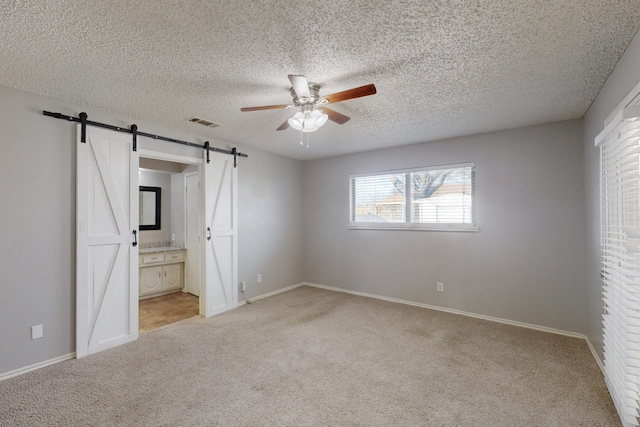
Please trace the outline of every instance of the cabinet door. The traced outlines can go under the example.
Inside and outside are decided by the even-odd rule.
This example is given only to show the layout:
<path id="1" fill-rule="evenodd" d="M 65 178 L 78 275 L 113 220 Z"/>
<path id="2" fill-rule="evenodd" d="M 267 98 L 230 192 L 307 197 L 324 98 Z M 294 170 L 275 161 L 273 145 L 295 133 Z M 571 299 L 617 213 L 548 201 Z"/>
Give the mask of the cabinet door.
<path id="1" fill-rule="evenodd" d="M 179 289 L 183 287 L 183 263 L 177 264 L 171 264 L 163 266 L 164 272 L 164 277 L 163 290 L 170 290 Z"/>
<path id="2" fill-rule="evenodd" d="M 163 270 L 161 266 L 157 266 L 155 267 L 150 267 L 140 268 L 140 277 L 139 281 L 140 285 L 140 296 L 144 295 L 158 292 L 162 291 L 162 286 L 163 280 L 162 274 Z"/>

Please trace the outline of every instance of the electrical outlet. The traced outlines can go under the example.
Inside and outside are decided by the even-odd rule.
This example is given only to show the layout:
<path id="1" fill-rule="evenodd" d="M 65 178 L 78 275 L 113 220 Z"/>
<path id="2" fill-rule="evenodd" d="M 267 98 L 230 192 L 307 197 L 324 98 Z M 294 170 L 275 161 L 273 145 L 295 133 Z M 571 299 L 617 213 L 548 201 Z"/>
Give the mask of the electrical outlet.
<path id="1" fill-rule="evenodd" d="M 40 323 L 40 325 L 36 325 L 31 328 L 31 334 L 32 340 L 42 338 L 43 336 L 43 327 Z"/>
<path id="2" fill-rule="evenodd" d="M 263 275 L 259 274 L 257 276 L 257 283 L 261 283 L 262 281 L 262 276 Z"/>
<path id="3" fill-rule="evenodd" d="M 444 292 L 444 286 L 443 282 L 437 282 L 437 291 L 442 292 Z"/>
<path id="4" fill-rule="evenodd" d="M 242 292 L 246 292 L 247 284 L 247 282 L 246 281 L 242 281 L 241 284 L 241 290 Z"/>

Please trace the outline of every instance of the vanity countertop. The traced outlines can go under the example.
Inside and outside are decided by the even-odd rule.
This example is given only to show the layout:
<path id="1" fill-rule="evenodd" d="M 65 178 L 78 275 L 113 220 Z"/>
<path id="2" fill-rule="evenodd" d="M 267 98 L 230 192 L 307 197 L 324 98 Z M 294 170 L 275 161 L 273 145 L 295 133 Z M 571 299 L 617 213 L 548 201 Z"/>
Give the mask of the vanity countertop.
<path id="1" fill-rule="evenodd" d="M 139 249 L 139 253 L 147 253 L 158 252 L 179 251 L 184 250 L 184 248 L 172 247 L 156 247 L 152 248 L 143 248 Z"/>

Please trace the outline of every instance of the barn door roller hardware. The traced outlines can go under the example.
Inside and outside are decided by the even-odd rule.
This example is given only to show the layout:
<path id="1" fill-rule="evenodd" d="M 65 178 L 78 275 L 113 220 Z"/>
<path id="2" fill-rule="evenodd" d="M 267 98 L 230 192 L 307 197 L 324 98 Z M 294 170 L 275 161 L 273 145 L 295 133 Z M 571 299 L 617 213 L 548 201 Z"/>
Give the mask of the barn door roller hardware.
<path id="1" fill-rule="evenodd" d="M 113 130 L 119 132 L 132 134 L 133 138 L 133 150 L 137 151 L 137 136 L 144 136 L 154 139 L 161 140 L 197 148 L 205 149 L 207 153 L 206 161 L 209 163 L 209 151 L 211 151 L 234 156 L 234 167 L 237 167 L 237 157 L 248 157 L 248 155 L 237 151 L 235 147 L 230 150 L 226 150 L 210 146 L 208 141 L 203 145 L 175 139 L 138 131 L 137 125 L 131 125 L 131 128 L 124 128 L 112 125 L 87 120 L 87 114 L 83 112 L 77 117 L 69 116 L 53 112 L 43 111 L 43 115 L 68 121 L 81 123 L 81 142 L 86 143 L 86 126 L 89 125 Z"/>

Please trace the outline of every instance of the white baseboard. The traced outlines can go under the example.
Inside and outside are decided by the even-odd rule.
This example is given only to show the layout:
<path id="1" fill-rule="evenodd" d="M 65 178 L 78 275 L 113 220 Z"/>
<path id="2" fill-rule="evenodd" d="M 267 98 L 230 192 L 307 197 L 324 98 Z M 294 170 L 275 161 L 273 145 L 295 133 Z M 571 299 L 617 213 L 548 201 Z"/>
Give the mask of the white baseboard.
<path id="1" fill-rule="evenodd" d="M 587 336 L 583 334 L 574 332 L 566 331 L 548 327 L 489 316 L 458 310 L 410 301 L 392 298 L 361 292 L 353 291 L 345 289 L 306 282 L 302 283 L 304 285 L 334 291 L 347 293 L 360 296 L 378 299 L 391 302 L 409 305 L 446 312 L 506 324 L 530 329 L 562 335 L 581 339 L 585 340 L 591 353 L 604 378 L 604 364 Z"/>
<path id="2" fill-rule="evenodd" d="M 603 375 L 604 377 L 604 366 L 603 362 L 598 355 L 596 351 L 588 337 L 584 337 L 590 350 L 595 360 Z"/>
<path id="3" fill-rule="evenodd" d="M 381 296 L 373 294 L 355 291 L 307 282 L 302 282 L 248 299 L 251 302 L 279 294 L 302 286 L 308 286 L 382 300 L 397 303 L 461 315 L 505 324 L 582 339 L 586 341 L 589 348 L 600 370 L 604 373 L 603 364 L 587 336 L 577 333 L 521 322 L 458 310 L 410 301 Z M 0 375 L 0 381 L 10 378 L 57 363 L 67 360 L 75 358 L 76 353 L 74 352 L 59 357 L 7 372 Z M 239 301 L 237 306 L 247 305 L 247 300 Z"/>
<path id="4" fill-rule="evenodd" d="M 0 375 L 0 381 L 8 379 L 32 371 L 67 360 L 72 359 L 76 357 L 76 353 L 75 352 L 55 358 L 51 359 L 11 371 L 1 374 Z"/>
<path id="5" fill-rule="evenodd" d="M 295 284 L 288 287 L 283 288 L 264 294 L 251 298 L 248 299 L 249 303 L 253 302 L 254 301 L 272 296 L 300 287 L 306 284 L 306 282 L 300 282 L 302 283 Z M 237 306 L 239 306 L 247 304 L 247 300 L 243 300 L 243 301 L 238 302 Z"/>
<path id="6" fill-rule="evenodd" d="M 249 300 L 253 301 L 275 295 L 303 286 L 307 286 L 372 298 L 397 303 L 445 312 L 470 317 L 536 330 L 585 340 L 596 363 L 604 376 L 604 365 L 587 336 L 583 334 L 517 321 L 469 312 L 410 301 L 381 296 L 373 294 L 355 291 L 307 282 L 302 282 L 297 284 L 255 297 Z M 248 304 L 246 301 L 240 301 L 237 306 Z"/>
<path id="7" fill-rule="evenodd" d="M 0 375 L 0 381 L 24 374 L 28 372 L 32 371 L 54 364 L 67 360 L 72 359 L 76 357 L 76 353 L 74 352 L 56 358 L 34 364 L 1 374 Z M 255 297 L 251 298 L 250 301 L 253 301 L 268 297 L 291 290 L 304 285 L 306 283 L 302 282 L 300 283 Z M 247 304 L 246 300 L 238 302 L 237 306 L 239 306 Z"/>
<path id="8" fill-rule="evenodd" d="M 348 290 L 346 289 L 305 282 L 304 285 L 361 296 L 397 303 L 425 308 L 445 312 L 486 320 L 515 326 L 547 332 L 582 339 L 588 339 L 585 335 L 579 333 L 566 331 L 553 328 L 505 319 L 469 312 L 410 301 L 392 298 L 366 293 Z"/>

